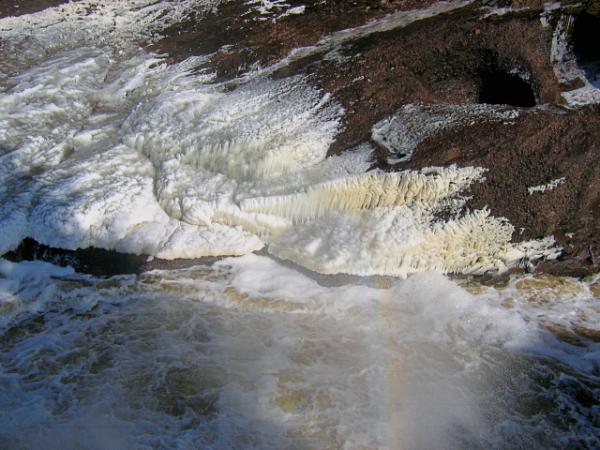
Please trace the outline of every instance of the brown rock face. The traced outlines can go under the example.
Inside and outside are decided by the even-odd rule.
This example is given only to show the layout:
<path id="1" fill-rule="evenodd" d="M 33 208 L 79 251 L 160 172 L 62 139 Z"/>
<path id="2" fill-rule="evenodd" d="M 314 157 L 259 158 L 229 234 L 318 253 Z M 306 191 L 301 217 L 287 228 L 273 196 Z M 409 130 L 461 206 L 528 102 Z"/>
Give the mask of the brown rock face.
<path id="1" fill-rule="evenodd" d="M 557 110 L 546 111 L 542 110 L 521 111 L 519 118 L 513 123 L 481 123 L 471 127 L 461 127 L 445 131 L 421 143 L 410 162 L 399 164 L 394 168 L 416 168 L 431 165 L 456 164 L 460 166 L 471 165 L 489 168 L 484 182 L 474 185 L 471 190 L 472 198 L 468 204 L 472 208 L 489 207 L 494 215 L 506 217 L 515 226 L 514 241 L 553 235 L 565 251 L 563 262 L 545 265 L 544 270 L 577 275 L 597 271 L 599 262 L 596 255 L 600 252 L 600 167 L 597 162 L 600 151 L 600 108 L 596 106 L 573 111 Z M 546 185 L 555 180 L 563 180 L 555 188 L 543 192 L 529 188 Z"/>
<path id="2" fill-rule="evenodd" d="M 525 94 L 538 103 L 556 103 L 560 101 L 561 88 L 555 77 L 550 61 L 551 30 L 542 28 L 538 15 L 482 20 L 478 8 L 468 7 L 453 13 L 414 23 L 408 27 L 369 37 L 344 49 L 346 55 L 360 55 L 350 64 L 325 63 L 317 69 L 324 88 L 335 93 L 347 109 L 347 130 L 339 136 L 331 150 L 334 154 L 369 138 L 371 125 L 390 114 L 404 104 L 417 102 L 470 104 L 479 102 L 482 93 L 488 91 L 497 94 L 494 82 L 497 78 L 514 78 L 524 85 Z M 524 81 L 513 73 L 520 74 L 528 80 Z"/>
<path id="3" fill-rule="evenodd" d="M 562 86 L 556 77 L 551 62 L 552 29 L 542 27 L 538 14 L 523 13 L 482 19 L 473 8 L 468 7 L 453 13 L 440 16 L 356 42 L 343 50 L 353 63 L 324 63 L 315 68 L 325 89 L 335 93 L 347 110 L 347 126 L 330 150 L 335 153 L 369 139 L 372 125 L 407 103 L 452 104 L 503 103 L 524 107 L 545 104 L 562 104 Z M 573 111 L 556 107 L 520 110 L 518 118 L 510 123 L 486 122 L 444 130 L 421 142 L 410 162 L 394 165 L 390 170 L 449 164 L 481 166 L 488 169 L 486 181 L 473 187 L 469 206 L 473 208 L 489 207 L 493 215 L 505 217 L 515 226 L 514 241 L 553 235 L 565 251 L 561 262 L 539 266 L 542 270 L 578 275 L 598 270 L 600 243 L 598 220 L 600 213 L 600 173 L 597 162 L 600 152 L 600 108 L 588 107 Z M 528 188 L 547 184 L 554 180 L 565 181 L 553 190 L 529 193 Z"/>
<path id="4" fill-rule="evenodd" d="M 287 2 L 291 7 L 304 6 L 304 13 L 297 15 L 290 15 L 277 20 L 275 14 L 271 20 L 263 18 L 247 4 L 241 1 L 229 1 L 219 5 L 218 9 L 205 17 L 192 17 L 189 21 L 181 23 L 165 31 L 163 39 L 152 45 L 149 49 L 167 53 L 174 62 L 193 55 L 212 54 L 210 66 L 221 80 L 230 79 L 243 73 L 256 64 L 263 66 L 271 64 L 284 57 L 296 48 L 314 45 L 323 37 L 333 32 L 362 25 L 370 20 L 374 20 L 394 11 L 428 7 L 435 0 L 389 0 L 379 1 L 367 0 L 347 1 L 295 0 Z"/>

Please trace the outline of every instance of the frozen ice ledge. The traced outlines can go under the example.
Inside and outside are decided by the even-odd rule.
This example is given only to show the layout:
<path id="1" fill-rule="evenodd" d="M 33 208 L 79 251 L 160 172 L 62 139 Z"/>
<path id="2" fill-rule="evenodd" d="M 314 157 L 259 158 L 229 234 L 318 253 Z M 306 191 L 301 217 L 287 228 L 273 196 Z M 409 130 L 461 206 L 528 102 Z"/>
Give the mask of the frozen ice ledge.
<path id="1" fill-rule="evenodd" d="M 269 253 L 323 273 L 376 274 L 401 276 L 420 271 L 471 273 L 502 270 L 525 261 L 556 257 L 559 253 L 552 238 L 512 244 L 513 227 L 505 219 L 492 217 L 487 210 L 465 211 L 463 194 L 473 182 L 483 182 L 484 168 L 451 166 L 393 173 L 370 170 L 372 149 L 368 144 L 327 159 L 326 152 L 340 128 L 344 110 L 327 95 L 300 77 L 279 80 L 259 79 L 230 90 L 213 82 L 210 75 L 193 74 L 199 58 L 168 66 L 160 57 L 127 47 L 128 39 L 93 46 L 78 33 L 61 35 L 60 45 L 39 61 L 16 55 L 17 75 L 5 72 L 0 108 L 0 254 L 16 248 L 26 237 L 59 249 L 98 248 L 170 259 L 246 254 L 266 247 Z M 119 11 L 120 22 L 111 31 L 115 40 L 121 26 L 131 34 L 138 9 Z M 11 18 L 10 27 L 0 28 L 0 39 L 10 40 L 19 35 L 20 21 Z M 96 17 L 102 11 L 79 18 L 94 25 L 95 34 L 110 26 Z M 35 30 L 41 43 L 45 30 L 57 31 L 52 27 Z M 158 12 L 162 3 L 151 3 Z"/>

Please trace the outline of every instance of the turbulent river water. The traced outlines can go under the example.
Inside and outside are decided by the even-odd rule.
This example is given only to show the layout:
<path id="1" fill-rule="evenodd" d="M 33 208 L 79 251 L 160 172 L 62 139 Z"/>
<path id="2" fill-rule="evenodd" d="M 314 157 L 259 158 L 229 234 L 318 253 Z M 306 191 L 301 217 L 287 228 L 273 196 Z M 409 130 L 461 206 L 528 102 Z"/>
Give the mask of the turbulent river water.
<path id="1" fill-rule="evenodd" d="M 368 171 L 374 149 L 367 144 L 327 159 L 326 152 L 340 128 L 343 108 L 301 76 L 272 81 L 269 68 L 257 67 L 246 76 L 226 85 L 217 83 L 203 56 L 172 64 L 138 46 L 193 11 L 209 11 L 218 1 L 159 2 L 146 0 L 109 2 L 81 1 L 0 22 L 0 254 L 15 248 L 26 236 L 56 248 L 72 249 L 92 246 L 168 259 L 236 255 L 188 268 L 100 278 L 41 261 L 17 262 L 0 259 L 0 449 L 250 448 L 347 449 L 600 448 L 600 278 L 580 280 L 539 275 L 513 277 L 503 286 L 487 287 L 468 277 L 450 278 L 437 272 L 479 273 L 508 266 L 521 259 L 556 256 L 552 239 L 510 244 L 511 225 L 485 211 L 462 212 L 461 190 L 484 175 L 483 168 L 432 168 L 397 174 Z M 301 14 L 302 8 L 286 10 L 283 2 L 248 2 L 260 11 Z M 450 7 L 446 4 L 400 17 L 406 23 Z M 447 223 L 438 221 L 437 212 L 452 210 Z"/>

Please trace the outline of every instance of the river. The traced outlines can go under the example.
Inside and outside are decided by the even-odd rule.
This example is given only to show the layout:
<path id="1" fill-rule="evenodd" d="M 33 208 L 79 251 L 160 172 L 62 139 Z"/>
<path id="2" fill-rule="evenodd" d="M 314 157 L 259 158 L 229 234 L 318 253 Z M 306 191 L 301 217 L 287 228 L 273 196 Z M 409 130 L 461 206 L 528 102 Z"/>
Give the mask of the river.
<path id="1" fill-rule="evenodd" d="M 509 267 L 521 260 L 557 257 L 552 238 L 511 243 L 512 225 L 486 211 L 463 211 L 463 190 L 484 176 L 484 168 L 451 166 L 392 174 L 370 169 L 374 148 L 368 143 L 328 159 L 327 150 L 342 125 L 344 108 L 302 76 L 272 80 L 270 68 L 259 68 L 232 83 L 218 82 L 201 55 L 176 63 L 140 47 L 190 12 L 213 9 L 216 0 L 101 2 L 83 0 L 25 16 L 0 19 L 0 230 L 0 253 L 14 249 L 26 236 L 59 249 L 97 247 L 167 260 L 216 256 L 219 260 L 177 269 L 162 268 L 133 275 L 97 277 L 41 261 L 0 262 L 0 449 L 250 448 L 347 449 L 600 448 L 600 277 L 578 279 L 545 275 L 515 275 L 493 286 L 482 285 L 476 275 Z M 452 212 L 444 223 L 437 220 L 441 211 Z"/>

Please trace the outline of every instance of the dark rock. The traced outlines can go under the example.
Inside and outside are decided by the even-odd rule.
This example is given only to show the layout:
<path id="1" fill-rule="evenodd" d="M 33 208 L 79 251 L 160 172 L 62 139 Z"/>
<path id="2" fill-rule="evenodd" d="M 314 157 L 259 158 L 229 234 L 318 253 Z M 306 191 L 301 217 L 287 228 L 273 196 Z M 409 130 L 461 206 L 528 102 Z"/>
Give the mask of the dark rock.
<path id="1" fill-rule="evenodd" d="M 600 79 L 600 47 L 598 44 L 600 41 L 600 15 L 593 15 L 586 13 L 582 13 L 576 16 L 573 28 L 573 49 L 577 57 L 578 62 L 583 68 L 588 79 L 592 82 Z"/>
<path id="2" fill-rule="evenodd" d="M 529 78 L 528 84 L 537 96 L 539 103 L 560 103 L 562 88 L 556 78 L 550 59 L 552 30 L 543 28 L 537 15 L 534 19 L 530 16 L 483 20 L 478 8 L 468 7 L 449 14 L 437 16 L 399 29 L 362 39 L 343 51 L 347 56 L 361 54 L 346 65 L 335 62 L 325 62 L 316 69 L 323 87 L 337 96 L 347 109 L 346 128 L 331 148 L 331 153 L 338 153 L 367 139 L 372 125 L 408 103 L 451 103 L 470 104 L 478 102 L 486 83 L 487 74 L 502 73 L 518 73 Z M 371 100 L 378 107 L 373 109 L 363 99 Z M 532 105 L 529 96 L 525 104 Z"/>
<path id="3" fill-rule="evenodd" d="M 101 276 L 108 276 L 124 274 L 134 274 L 142 272 L 148 256 L 141 256 L 94 248 L 71 250 L 58 249 L 40 244 L 34 240 L 27 238 L 21 242 L 18 248 L 2 256 L 2 257 L 14 262 L 34 260 L 41 260 L 61 266 L 71 266 L 78 272 Z"/>
<path id="4" fill-rule="evenodd" d="M 600 107 L 589 107 L 574 111 L 545 111 L 540 109 L 523 111 L 513 124 L 491 122 L 444 131 L 421 143 L 410 162 L 398 165 L 394 168 L 413 168 L 443 164 L 474 165 L 488 168 L 485 182 L 472 186 L 468 206 L 472 208 L 489 207 L 494 215 L 508 218 L 515 227 L 514 241 L 554 235 L 564 252 L 563 260 L 552 263 L 544 263 L 538 266 L 538 270 L 585 275 L 598 269 L 597 260 L 588 258 L 588 247 L 597 252 L 600 247 L 600 169 L 597 163 L 600 151 Z M 528 188 L 541 185 L 564 177 L 564 183 L 549 191 L 529 193 Z"/>
<path id="5" fill-rule="evenodd" d="M 207 257 L 192 259 L 165 260 L 157 258 L 152 258 L 145 255 L 138 255 L 122 253 L 116 251 L 97 248 L 91 248 L 72 250 L 54 248 L 39 243 L 32 239 L 28 238 L 23 240 L 17 249 L 2 255 L 2 257 L 14 262 L 36 260 L 44 261 L 61 266 L 71 266 L 78 272 L 103 277 L 109 277 L 115 275 L 138 274 L 156 269 L 171 270 L 185 268 L 197 265 L 209 265 L 223 258 Z"/>
<path id="6" fill-rule="evenodd" d="M 5 17 L 25 15 L 41 11 L 49 7 L 57 6 L 68 2 L 71 0 L 3 0 L 0 4 L 0 19 Z"/>
<path id="7" fill-rule="evenodd" d="M 290 15 L 277 20 L 264 20 L 246 4 L 240 1 L 230 1 L 221 3 L 215 11 L 203 18 L 197 17 L 171 27 L 163 33 L 163 38 L 148 48 L 152 50 L 167 53 L 172 61 L 180 61 L 190 56 L 211 54 L 210 68 L 216 72 L 218 80 L 228 80 L 240 75 L 256 64 L 263 66 L 271 64 L 283 58 L 296 48 L 314 45 L 323 37 L 333 32 L 362 25 L 368 21 L 373 20 L 393 11 L 427 7 L 435 0 L 392 0 L 388 1 L 360 0 L 350 2 L 345 0 L 303 0 L 286 2 L 291 6 L 305 5 L 305 12 L 300 15 Z"/>

